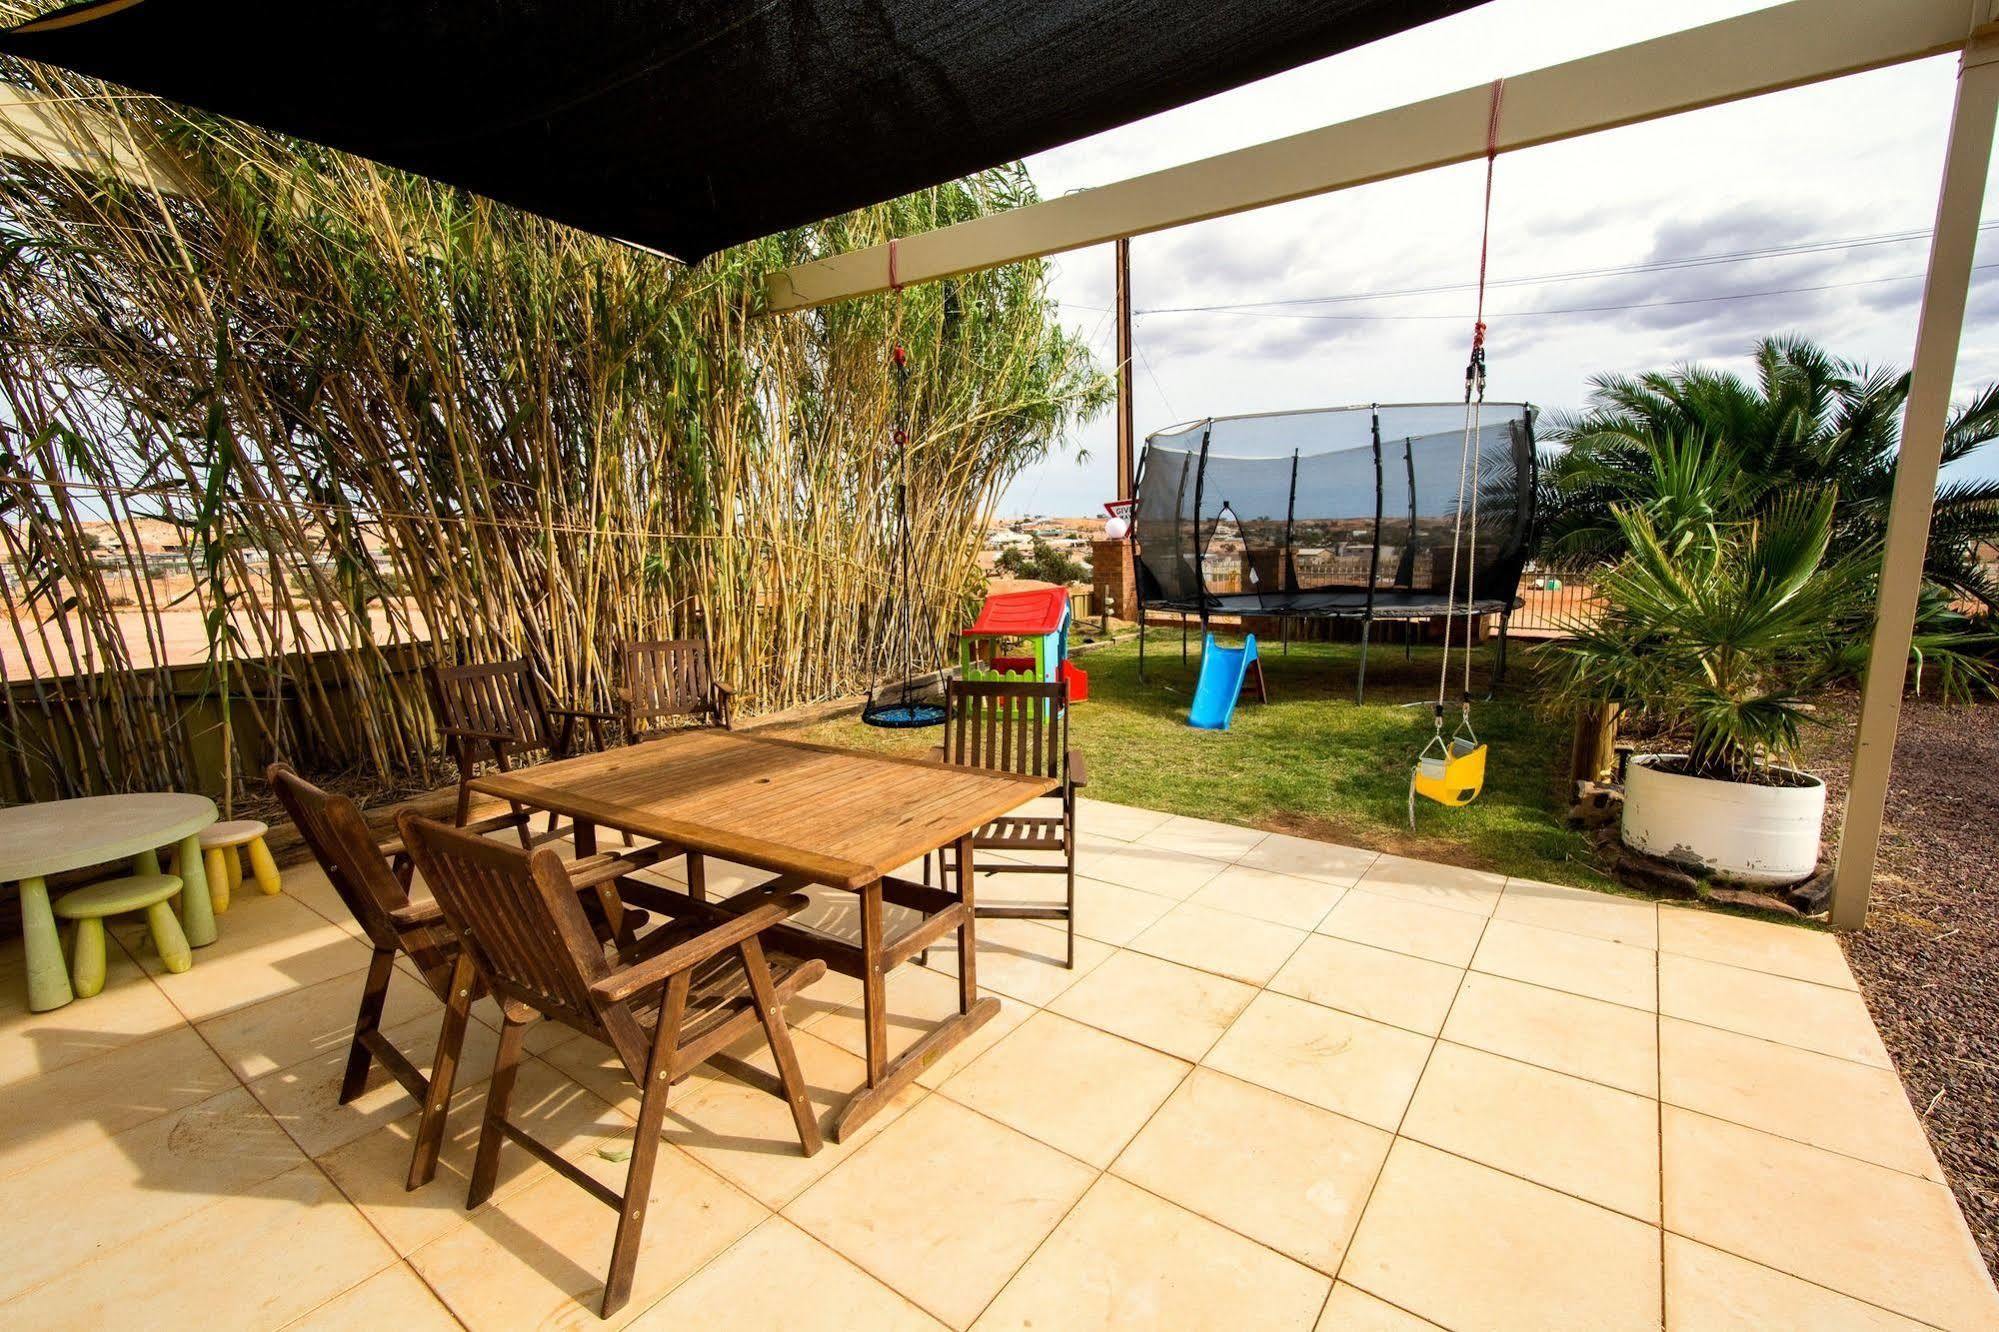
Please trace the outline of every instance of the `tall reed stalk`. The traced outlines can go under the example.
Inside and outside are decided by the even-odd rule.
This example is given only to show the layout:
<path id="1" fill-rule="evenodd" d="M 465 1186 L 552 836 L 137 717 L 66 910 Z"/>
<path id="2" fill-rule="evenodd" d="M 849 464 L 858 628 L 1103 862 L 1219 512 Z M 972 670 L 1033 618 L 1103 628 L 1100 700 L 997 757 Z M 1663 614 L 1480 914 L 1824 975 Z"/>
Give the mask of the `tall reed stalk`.
<path id="1" fill-rule="evenodd" d="M 1033 197 L 1023 170 L 999 170 L 681 266 L 372 164 L 18 62 L 0 74 L 46 100 L 80 161 L 116 143 L 170 161 L 186 186 L 169 197 L 45 162 L 0 159 L 0 635 L 0 743 L 15 796 L 218 784 L 206 755 L 269 752 L 392 787 L 438 776 L 422 691 L 403 650 L 450 660 L 528 655 L 557 697 L 603 707 L 615 686 L 617 642 L 632 636 L 707 636 L 721 672 L 756 710 L 838 695 L 938 660 L 976 585 L 974 551 L 1004 484 L 1110 392 L 1083 345 L 1055 323 L 1040 264 L 1023 264 L 904 293 L 780 317 L 760 312 L 762 276 L 779 265 L 1019 204 Z M 167 668 L 175 618 L 199 615 L 212 719 L 195 723 Z M 893 496 L 906 463 L 917 641 L 894 641 Z M 885 351 L 893 325 L 912 354 L 912 438 L 906 460 L 889 447 L 893 384 Z M 140 531 L 172 531 L 172 555 L 141 554 Z"/>

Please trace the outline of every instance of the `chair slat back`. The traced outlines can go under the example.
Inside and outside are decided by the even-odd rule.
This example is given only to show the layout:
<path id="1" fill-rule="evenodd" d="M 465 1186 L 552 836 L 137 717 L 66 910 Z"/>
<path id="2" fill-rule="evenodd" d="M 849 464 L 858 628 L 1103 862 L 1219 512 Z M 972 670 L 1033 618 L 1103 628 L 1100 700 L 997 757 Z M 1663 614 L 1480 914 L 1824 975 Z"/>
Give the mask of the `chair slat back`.
<path id="1" fill-rule="evenodd" d="M 406 843 L 445 916 L 491 990 L 587 1032 L 602 1033 L 602 1023 L 588 986 L 608 973 L 608 965 L 556 852 L 546 847 L 532 853 L 405 812 L 398 820 Z"/>
<path id="2" fill-rule="evenodd" d="M 469 730 L 514 736 L 516 749 L 535 750 L 551 748 L 549 723 L 530 663 L 525 657 L 494 663 L 434 666 L 428 672 L 435 706 L 442 724 Z"/>
<path id="3" fill-rule="evenodd" d="M 397 926 L 389 913 L 410 903 L 409 893 L 386 864 L 358 806 L 348 797 L 318 788 L 284 764 L 267 767 L 266 778 L 341 900 L 376 948 L 405 950 L 427 978 L 440 979 L 452 960 L 447 940 L 424 928 L 404 929 Z"/>
<path id="4" fill-rule="evenodd" d="M 1068 743 L 1066 683 L 952 680 L 947 687 L 945 757 L 948 762 L 1027 775 L 1062 778 Z"/>
<path id="5" fill-rule="evenodd" d="M 714 716 L 711 666 L 707 645 L 701 640 L 628 641 L 624 651 L 624 672 L 628 701 L 628 724 L 641 728 L 667 720 L 686 718 L 708 719 Z"/>

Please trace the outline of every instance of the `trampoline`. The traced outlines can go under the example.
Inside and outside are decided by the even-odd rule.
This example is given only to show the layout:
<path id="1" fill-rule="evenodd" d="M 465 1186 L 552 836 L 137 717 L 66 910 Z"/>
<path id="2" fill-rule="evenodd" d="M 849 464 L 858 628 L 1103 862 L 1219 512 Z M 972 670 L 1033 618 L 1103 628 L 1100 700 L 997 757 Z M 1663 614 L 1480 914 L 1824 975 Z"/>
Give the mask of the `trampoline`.
<path id="1" fill-rule="evenodd" d="M 1349 619 L 1361 622 L 1361 689 L 1364 693 L 1367 644 L 1374 621 L 1426 619 L 1448 613 L 1465 418 L 1464 403 L 1366 405 L 1206 419 L 1166 428 L 1146 438 L 1130 529 L 1140 610 L 1142 672 L 1146 609 L 1200 616 L 1253 616 L 1291 619 Z M 1471 539 L 1470 495 L 1457 569 L 1458 611 L 1484 615 L 1500 616 L 1500 670 L 1503 674 L 1506 630 L 1532 540 L 1536 461 L 1531 404 L 1485 402 L 1477 435 L 1476 540 Z"/>

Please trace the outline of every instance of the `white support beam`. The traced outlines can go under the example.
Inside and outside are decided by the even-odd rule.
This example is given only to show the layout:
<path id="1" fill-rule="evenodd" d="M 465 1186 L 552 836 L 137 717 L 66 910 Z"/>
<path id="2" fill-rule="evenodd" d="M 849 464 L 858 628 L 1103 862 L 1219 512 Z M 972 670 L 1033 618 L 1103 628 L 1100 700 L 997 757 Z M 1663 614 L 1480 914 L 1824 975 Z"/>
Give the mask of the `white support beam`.
<path id="1" fill-rule="evenodd" d="M 176 165 L 141 149 L 115 115 L 94 107 L 55 103 L 49 95 L 0 84 L 0 156 L 40 162 L 74 171 L 118 179 L 141 188 L 174 195 L 185 191 Z"/>
<path id="2" fill-rule="evenodd" d="M 1999 38 L 1982 38 L 1964 51 L 1918 328 L 1887 529 L 1877 605 L 1832 898 L 1831 920 L 1840 929 L 1863 927 L 1876 862 L 1952 390 L 1999 107 Z"/>
<path id="3" fill-rule="evenodd" d="M 1509 78 L 1499 142 L 1502 151 L 1534 146 L 1963 48 L 1976 26 L 1993 19 L 1993 0 L 1796 0 L 1786 4 Z M 904 284 L 929 281 L 1476 159 L 1485 153 L 1490 89 L 1481 86 L 900 240 L 897 269 Z M 878 245 L 793 266 L 770 276 L 766 296 L 771 311 L 802 309 L 888 289 L 888 246 Z"/>

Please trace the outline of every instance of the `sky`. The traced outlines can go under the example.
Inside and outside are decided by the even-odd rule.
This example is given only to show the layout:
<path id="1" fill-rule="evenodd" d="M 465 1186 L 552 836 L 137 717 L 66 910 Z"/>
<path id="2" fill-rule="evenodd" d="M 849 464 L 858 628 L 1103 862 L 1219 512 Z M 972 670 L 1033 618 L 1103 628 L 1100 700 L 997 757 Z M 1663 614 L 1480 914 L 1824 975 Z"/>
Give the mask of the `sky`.
<path id="1" fill-rule="evenodd" d="M 1567 410 L 1583 405 L 1593 374 L 1642 371 L 1690 361 L 1743 370 L 1753 341 L 1766 333 L 1802 332 L 1846 359 L 1901 368 L 1909 363 L 1955 81 L 1955 57 L 1942 57 L 1504 155 L 1497 161 L 1487 302 L 1489 397 Z M 1484 166 L 1474 162 L 1133 239 L 1134 409 L 1138 436 L 1199 417 L 1370 402 L 1429 401 L 1459 398 L 1474 312 Z M 1766 7 L 1755 0 L 1680 0 L 1672 6 L 1598 0 L 1499 0 L 1439 22 L 1027 159 L 1042 197 L 1053 197 Z M 1090 514 L 1115 495 L 1113 413 L 1081 426 L 1015 480 L 999 504 L 1001 514 Z M 1112 247 L 1100 245 L 1051 258 L 1051 288 L 1065 326 L 1086 339 L 1106 370 L 1115 362 Z M 1999 224 L 1983 234 L 1975 282 L 1956 378 L 1960 395 L 1999 376 Z M 1779 248 L 1791 251 L 1731 261 L 1543 281 L 1578 272 Z M 1303 298 L 1342 299 L 1229 313 L 1178 308 Z M 1999 448 L 1968 466 L 1999 475 Z M 1999 191 L 1988 186 L 1985 217 L 1999 219 Z"/>

